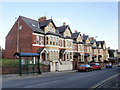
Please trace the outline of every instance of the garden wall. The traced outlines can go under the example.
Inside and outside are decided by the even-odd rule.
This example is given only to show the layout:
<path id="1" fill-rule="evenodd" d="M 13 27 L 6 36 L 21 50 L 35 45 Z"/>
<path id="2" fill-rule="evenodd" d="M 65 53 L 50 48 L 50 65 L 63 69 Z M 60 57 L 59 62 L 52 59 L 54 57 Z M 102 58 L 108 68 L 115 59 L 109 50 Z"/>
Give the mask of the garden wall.
<path id="1" fill-rule="evenodd" d="M 2 73 L 1 72 L 1 68 L 0 70 L 0 74 L 15 74 L 19 74 L 19 67 L 17 66 L 2 66 Z M 40 68 L 41 72 L 50 72 L 50 66 L 48 65 L 44 66 L 40 66 Z"/>

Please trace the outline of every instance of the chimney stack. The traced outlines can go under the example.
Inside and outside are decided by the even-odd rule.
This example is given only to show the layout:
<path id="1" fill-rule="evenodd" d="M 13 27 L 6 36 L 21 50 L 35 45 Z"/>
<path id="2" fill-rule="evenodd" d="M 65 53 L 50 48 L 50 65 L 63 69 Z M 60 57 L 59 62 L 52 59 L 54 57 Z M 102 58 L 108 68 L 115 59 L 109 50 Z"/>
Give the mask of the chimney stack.
<path id="1" fill-rule="evenodd" d="M 40 17 L 38 20 L 39 22 L 44 21 L 47 19 L 45 15 L 44 17 Z"/>
<path id="2" fill-rule="evenodd" d="M 76 33 L 79 31 L 75 30 L 75 34 Z"/>
<path id="3" fill-rule="evenodd" d="M 63 26 L 67 25 L 65 24 L 67 23 L 63 22 Z"/>

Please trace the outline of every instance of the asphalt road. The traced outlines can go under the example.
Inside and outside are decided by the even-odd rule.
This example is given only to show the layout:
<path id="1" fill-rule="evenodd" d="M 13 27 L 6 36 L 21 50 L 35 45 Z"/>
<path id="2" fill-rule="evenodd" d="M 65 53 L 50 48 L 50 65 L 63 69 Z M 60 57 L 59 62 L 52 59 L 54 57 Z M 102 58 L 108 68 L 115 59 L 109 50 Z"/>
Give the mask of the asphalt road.
<path id="1" fill-rule="evenodd" d="M 45 77 L 37 77 L 31 78 L 21 79 L 13 80 L 5 81 L 4 83 L 4 80 L 2 84 L 3 86 L 1 87 L 6 88 L 89 88 L 102 81 L 118 73 L 119 73 L 120 69 L 120 67 L 113 67 L 115 68 L 111 68 L 105 69 L 107 68 L 100 70 L 98 70 L 90 72 L 73 72 L 65 73 L 58 75 L 49 76 Z"/>

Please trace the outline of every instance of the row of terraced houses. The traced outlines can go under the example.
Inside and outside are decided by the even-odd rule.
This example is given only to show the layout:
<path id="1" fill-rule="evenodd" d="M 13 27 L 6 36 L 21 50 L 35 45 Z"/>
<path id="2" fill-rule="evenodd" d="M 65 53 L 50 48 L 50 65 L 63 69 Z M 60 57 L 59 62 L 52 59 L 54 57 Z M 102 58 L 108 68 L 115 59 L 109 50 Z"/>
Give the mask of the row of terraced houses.
<path id="1" fill-rule="evenodd" d="M 106 47 L 105 41 L 95 41 L 97 40 L 93 37 L 88 36 L 90 35 L 81 34 L 81 33 L 76 31 L 73 33 L 70 28 L 70 26 L 63 23 L 63 25 L 58 27 L 55 24 L 52 19 L 47 19 L 46 17 L 42 17 L 37 20 L 34 20 L 26 17 L 20 16 L 19 17 L 6 37 L 5 56 L 5 58 L 14 58 L 13 54 L 16 52 L 33 53 L 39 53 L 40 55 L 40 62 L 46 64 L 50 64 L 50 71 L 55 71 L 70 70 L 75 69 L 78 64 L 83 63 L 87 63 L 92 61 L 95 62 L 103 62 L 104 60 L 108 60 L 108 50 Z"/>

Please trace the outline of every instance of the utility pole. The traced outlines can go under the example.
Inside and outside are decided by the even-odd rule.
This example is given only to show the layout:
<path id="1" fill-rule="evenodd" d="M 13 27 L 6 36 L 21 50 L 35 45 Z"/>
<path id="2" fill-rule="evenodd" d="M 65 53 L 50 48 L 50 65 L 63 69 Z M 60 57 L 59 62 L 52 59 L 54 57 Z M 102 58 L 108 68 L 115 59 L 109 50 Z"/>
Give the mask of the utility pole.
<path id="1" fill-rule="evenodd" d="M 19 26 L 20 22 L 18 20 L 17 24 L 18 28 L 17 29 L 17 52 L 19 52 Z"/>

